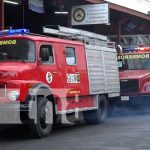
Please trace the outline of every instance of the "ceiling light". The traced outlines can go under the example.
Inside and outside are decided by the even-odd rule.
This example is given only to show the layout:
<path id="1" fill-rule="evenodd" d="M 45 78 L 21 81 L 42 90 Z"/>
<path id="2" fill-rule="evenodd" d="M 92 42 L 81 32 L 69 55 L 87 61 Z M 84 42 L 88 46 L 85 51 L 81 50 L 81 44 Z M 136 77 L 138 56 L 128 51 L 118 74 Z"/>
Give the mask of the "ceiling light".
<path id="1" fill-rule="evenodd" d="M 7 0 L 4 0 L 5 3 L 13 4 L 14 5 L 18 5 L 18 3 L 16 2 L 11 1 Z"/>
<path id="2" fill-rule="evenodd" d="M 63 15 L 67 15 L 68 13 L 68 11 L 65 11 L 64 6 L 62 5 L 58 7 L 60 8 L 58 9 L 54 12 L 54 14 Z"/>
<path id="3" fill-rule="evenodd" d="M 69 13 L 66 11 L 56 11 L 53 13 L 58 14 L 62 15 L 61 14 L 67 15 Z"/>

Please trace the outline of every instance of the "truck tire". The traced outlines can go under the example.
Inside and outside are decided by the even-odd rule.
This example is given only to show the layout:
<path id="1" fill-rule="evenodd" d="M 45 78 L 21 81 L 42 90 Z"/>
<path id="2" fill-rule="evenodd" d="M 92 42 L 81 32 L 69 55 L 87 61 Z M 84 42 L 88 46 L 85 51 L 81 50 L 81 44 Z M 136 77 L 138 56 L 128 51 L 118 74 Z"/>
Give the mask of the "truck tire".
<path id="1" fill-rule="evenodd" d="M 102 95 L 99 95 L 98 102 L 98 109 L 94 110 L 87 111 L 83 112 L 83 116 L 86 123 L 89 124 L 98 124 L 102 123 L 106 120 L 107 116 L 107 113 L 108 105 L 106 97 Z"/>
<path id="2" fill-rule="evenodd" d="M 41 138 L 45 137 L 49 135 L 52 129 L 53 123 L 53 109 L 52 102 L 51 102 L 46 98 L 44 98 L 40 99 L 42 98 L 38 99 L 37 105 L 37 109 L 36 113 L 37 115 L 34 119 L 30 119 L 30 128 L 32 136 L 32 137 L 37 138 Z M 49 107 L 50 106 L 52 107 Z"/>

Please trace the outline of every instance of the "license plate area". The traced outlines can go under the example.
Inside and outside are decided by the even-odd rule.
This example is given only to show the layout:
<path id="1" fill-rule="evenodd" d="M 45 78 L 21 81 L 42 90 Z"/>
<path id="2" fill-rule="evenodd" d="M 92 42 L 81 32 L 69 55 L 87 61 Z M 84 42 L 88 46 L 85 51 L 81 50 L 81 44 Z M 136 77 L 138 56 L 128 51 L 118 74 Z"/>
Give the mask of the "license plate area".
<path id="1" fill-rule="evenodd" d="M 129 101 L 129 96 L 121 96 L 121 101 Z"/>

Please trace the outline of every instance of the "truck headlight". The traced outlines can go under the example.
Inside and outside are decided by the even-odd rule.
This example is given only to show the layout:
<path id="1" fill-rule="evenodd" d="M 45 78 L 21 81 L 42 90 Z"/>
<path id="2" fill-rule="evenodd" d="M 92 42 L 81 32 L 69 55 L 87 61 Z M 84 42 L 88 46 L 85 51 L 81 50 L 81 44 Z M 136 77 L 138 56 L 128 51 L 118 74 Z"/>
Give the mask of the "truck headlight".
<path id="1" fill-rule="evenodd" d="M 11 101 L 16 101 L 17 100 L 19 96 L 19 92 L 17 91 L 10 91 L 8 94 L 8 99 Z"/>

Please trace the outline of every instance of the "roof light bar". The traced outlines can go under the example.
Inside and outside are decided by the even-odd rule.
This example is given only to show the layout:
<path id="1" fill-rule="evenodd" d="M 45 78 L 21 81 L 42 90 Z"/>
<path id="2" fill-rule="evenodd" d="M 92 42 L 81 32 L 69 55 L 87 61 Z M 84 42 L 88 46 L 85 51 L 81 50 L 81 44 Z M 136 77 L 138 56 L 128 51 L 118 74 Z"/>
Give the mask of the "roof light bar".
<path id="1" fill-rule="evenodd" d="M 9 4 L 18 5 L 19 3 L 7 0 L 4 0 L 4 2 Z"/>
<path id="2" fill-rule="evenodd" d="M 135 50 L 135 48 L 123 48 L 123 52 L 127 53 L 130 52 L 134 52 Z"/>
<path id="3" fill-rule="evenodd" d="M 0 31 L 0 36 L 7 36 L 12 35 L 25 34 L 29 33 L 29 30 L 27 29 L 12 29 L 8 30 L 4 30 Z"/>
<path id="4" fill-rule="evenodd" d="M 127 48 L 123 49 L 123 52 L 127 53 L 130 52 L 141 52 L 150 51 L 150 47 L 138 47 L 136 48 Z"/>

